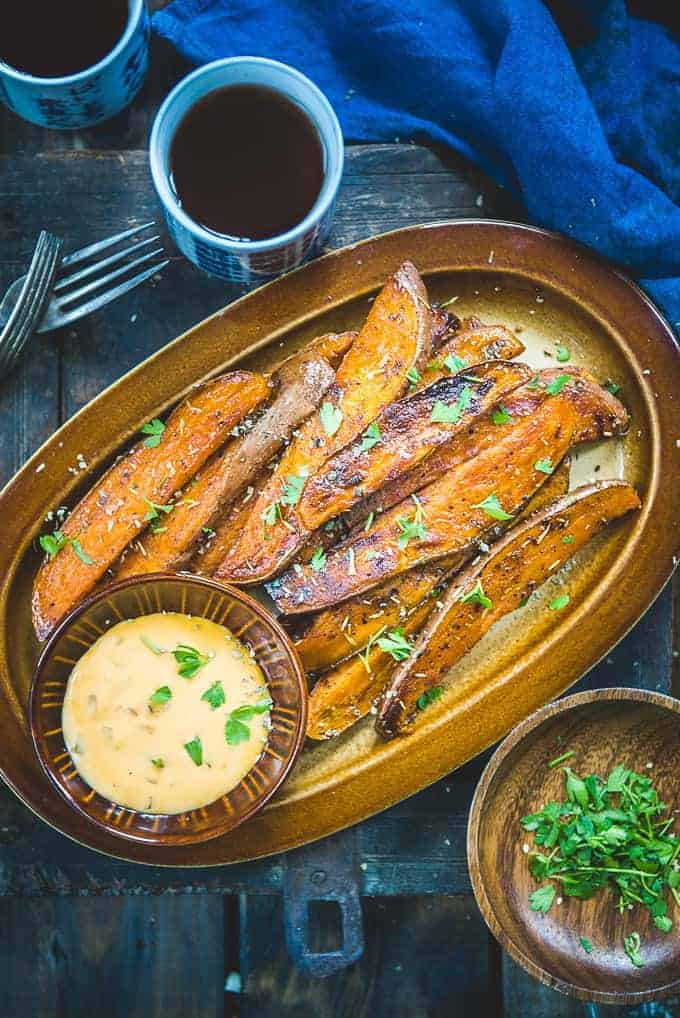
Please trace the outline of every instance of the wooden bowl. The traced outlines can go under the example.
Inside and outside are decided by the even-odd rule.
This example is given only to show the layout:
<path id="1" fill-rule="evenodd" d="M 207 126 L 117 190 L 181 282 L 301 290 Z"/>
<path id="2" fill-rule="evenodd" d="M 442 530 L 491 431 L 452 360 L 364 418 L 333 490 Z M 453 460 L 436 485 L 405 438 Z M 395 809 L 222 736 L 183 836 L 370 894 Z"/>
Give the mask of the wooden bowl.
<path id="1" fill-rule="evenodd" d="M 537 811 L 550 799 L 564 800 L 564 776 L 559 768 L 549 769 L 547 763 L 568 750 L 576 750 L 568 762 L 578 774 L 598 773 L 604 776 L 618 763 L 650 775 L 662 799 L 672 811 L 680 809 L 680 702 L 668 696 L 638 689 L 618 688 L 580 693 L 547 705 L 516 727 L 495 752 L 481 778 L 472 803 L 467 840 L 468 861 L 475 897 L 487 925 L 508 953 L 533 976 L 560 991 L 584 1000 L 631 1005 L 669 995 L 680 989 L 680 916 L 672 904 L 669 913 L 676 921 L 669 935 L 656 929 L 645 907 L 618 914 L 612 892 L 605 887 L 587 902 L 567 897 L 545 915 L 529 910 L 529 893 L 539 885 L 531 877 L 523 844 L 533 845 L 533 837 L 520 826 L 520 817 Z M 634 968 L 624 951 L 623 937 L 636 930 L 641 935 L 644 967 Z M 588 955 L 580 944 L 581 936 L 591 941 L 595 949 Z M 680 837 L 680 824 L 676 818 L 675 833 Z"/>
<path id="2" fill-rule="evenodd" d="M 38 662 L 30 692 L 29 723 L 37 756 L 52 785 L 75 810 L 101 829 L 130 840 L 158 846 L 177 846 L 206 841 L 228 833 L 259 811 L 286 778 L 303 744 L 307 710 L 307 685 L 298 655 L 284 631 L 260 604 L 236 588 L 194 575 L 150 574 L 111 584 L 81 603 L 64 619 L 48 642 Z M 175 815 L 142 813 L 115 803 L 94 791 L 79 774 L 62 737 L 61 716 L 65 686 L 74 664 L 105 630 L 115 622 L 159 611 L 182 612 L 227 624 L 234 634 L 252 648 L 263 672 L 273 703 L 269 738 L 256 764 L 230 792 L 205 807 Z"/>

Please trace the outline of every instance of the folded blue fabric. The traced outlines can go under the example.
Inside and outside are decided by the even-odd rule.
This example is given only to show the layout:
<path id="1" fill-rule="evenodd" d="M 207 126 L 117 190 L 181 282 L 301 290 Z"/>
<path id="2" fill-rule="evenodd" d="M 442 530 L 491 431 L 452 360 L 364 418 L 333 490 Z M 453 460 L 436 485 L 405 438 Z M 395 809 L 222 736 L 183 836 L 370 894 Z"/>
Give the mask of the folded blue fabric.
<path id="1" fill-rule="evenodd" d="M 262 55 L 295 65 L 319 85 L 333 104 L 347 140 L 388 141 L 424 138 L 445 143 L 475 160 L 498 181 L 518 191 L 532 221 L 575 237 L 616 262 L 640 280 L 677 328 L 680 323 L 680 48 L 668 27 L 629 16 L 624 0 L 551 0 L 554 13 L 540 0 L 378 0 L 177 0 L 153 17 L 154 28 L 195 64 L 237 54 Z"/>

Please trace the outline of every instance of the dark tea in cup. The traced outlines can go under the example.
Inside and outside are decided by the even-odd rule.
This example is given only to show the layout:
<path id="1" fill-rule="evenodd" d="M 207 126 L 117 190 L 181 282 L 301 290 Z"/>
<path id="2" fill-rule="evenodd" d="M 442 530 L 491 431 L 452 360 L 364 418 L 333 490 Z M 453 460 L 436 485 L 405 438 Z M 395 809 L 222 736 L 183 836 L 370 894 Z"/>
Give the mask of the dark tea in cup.
<path id="1" fill-rule="evenodd" d="M 172 184 L 180 206 L 192 220 L 215 233 L 241 241 L 254 241 L 278 236 L 293 228 L 307 216 L 319 196 L 324 180 L 323 148 L 315 126 L 300 107 L 278 91 L 261 85 L 241 84 L 217 89 L 197 101 L 178 124 L 170 149 L 170 169 Z"/>

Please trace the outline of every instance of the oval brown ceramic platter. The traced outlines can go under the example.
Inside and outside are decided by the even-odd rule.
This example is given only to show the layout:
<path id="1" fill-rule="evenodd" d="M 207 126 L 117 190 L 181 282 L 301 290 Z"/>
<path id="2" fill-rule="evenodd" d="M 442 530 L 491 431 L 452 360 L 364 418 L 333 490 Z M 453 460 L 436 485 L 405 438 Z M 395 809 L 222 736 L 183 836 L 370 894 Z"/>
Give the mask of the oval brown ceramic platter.
<path id="1" fill-rule="evenodd" d="M 672 571 L 678 546 L 677 506 L 680 500 L 680 355 L 669 326 L 641 291 L 604 261 L 565 239 L 531 227 L 501 222 L 463 220 L 395 231 L 332 253 L 250 294 L 190 330 L 115 383 L 64 425 L 28 462 L 0 494 L 0 511 L 5 524 L 0 554 L 0 724 L 3 738 L 2 775 L 22 800 L 49 824 L 81 843 L 114 856 L 160 865 L 216 865 L 259 857 L 303 844 L 360 821 L 429 785 L 499 739 L 528 714 L 566 689 L 623 637 L 657 595 Z M 457 667 L 455 684 L 420 718 L 411 735 L 384 744 L 368 718 L 337 739 L 304 750 L 285 786 L 261 813 L 237 831 L 198 846 L 161 848 L 121 842 L 78 817 L 50 787 L 33 753 L 27 719 L 28 689 L 39 650 L 30 621 L 30 590 L 39 560 L 34 544 L 49 510 L 72 503 L 147 420 L 165 412 L 190 386 L 237 363 L 270 370 L 294 349 L 324 332 L 358 326 L 365 316 L 368 300 L 405 258 L 416 263 L 433 301 L 456 297 L 455 310 L 520 329 L 530 364 L 554 364 L 555 342 L 567 343 L 573 363 L 616 382 L 633 418 L 628 436 L 579 452 L 572 469 L 572 485 L 594 478 L 623 477 L 636 485 L 644 503 L 641 512 L 613 528 L 577 556 L 558 582 L 571 596 L 569 607 L 558 616 L 545 610 L 552 584 L 521 615 L 506 618 Z M 86 471 L 70 471 L 81 455 L 89 465 Z"/>

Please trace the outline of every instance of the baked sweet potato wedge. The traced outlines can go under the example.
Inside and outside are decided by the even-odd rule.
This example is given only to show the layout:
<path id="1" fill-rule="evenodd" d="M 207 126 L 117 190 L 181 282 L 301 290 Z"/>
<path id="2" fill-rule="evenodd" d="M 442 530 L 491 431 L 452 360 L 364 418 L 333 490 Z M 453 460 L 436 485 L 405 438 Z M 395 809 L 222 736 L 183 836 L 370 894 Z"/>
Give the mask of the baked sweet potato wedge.
<path id="1" fill-rule="evenodd" d="M 160 514 L 175 492 L 182 488 L 208 458 L 224 441 L 233 427 L 269 396 L 272 384 L 264 376 L 244 371 L 234 371 L 213 380 L 193 391 L 170 415 L 157 443 L 148 439 L 139 442 L 109 469 L 76 506 L 61 527 L 51 556 L 44 560 L 36 576 L 32 601 L 34 627 L 40 639 L 45 639 L 64 614 L 87 594 L 133 538 L 147 526 L 151 513 Z"/>
<path id="2" fill-rule="evenodd" d="M 439 594 L 442 586 L 465 562 L 461 555 L 454 555 L 416 567 L 354 598 L 321 611 L 310 618 L 302 619 L 298 616 L 292 616 L 285 620 L 306 671 L 317 672 L 330 668 L 349 656 L 364 648 L 383 626 L 392 627 L 399 626 L 412 608 L 427 598 L 431 598 L 432 607 Z M 568 492 L 570 464 L 567 456 L 534 495 L 517 522 Z M 476 554 L 484 550 L 478 546 Z"/>
<path id="3" fill-rule="evenodd" d="M 614 520 L 638 508 L 641 503 L 633 487 L 622 481 L 607 481 L 578 488 L 551 505 L 506 536 L 488 554 L 459 577 L 443 597 L 441 608 L 434 612 L 418 637 L 410 654 L 397 668 L 382 703 L 376 722 L 377 731 L 386 738 L 396 736 L 416 716 L 419 700 L 440 683 L 448 671 L 473 647 L 498 619 L 520 607 L 523 601 L 551 576 L 589 540 Z M 568 603 L 568 595 L 564 594 L 550 604 L 557 611 Z"/>
<path id="4" fill-rule="evenodd" d="M 282 364 L 271 379 L 276 388 L 271 403 L 245 433 L 233 439 L 205 465 L 199 476 L 193 480 L 176 501 L 172 512 L 164 516 L 161 526 L 151 529 L 126 553 L 117 570 L 117 578 L 180 567 L 191 554 L 199 541 L 210 535 L 216 536 L 214 524 L 240 493 L 244 491 L 268 461 L 278 452 L 297 426 L 315 410 L 336 376 L 326 357 L 314 352 L 313 347 L 325 341 L 323 337 L 310 347 L 298 352 Z M 329 343 L 329 353 L 336 356 Z"/>
<path id="5" fill-rule="evenodd" d="M 445 377 L 387 406 L 371 423 L 367 431 L 326 461 L 306 483 L 298 507 L 299 518 L 310 531 L 349 509 L 429 456 L 436 448 L 450 441 L 456 433 L 466 429 L 507 394 L 529 380 L 533 373 L 526 365 L 507 361 L 490 361 Z"/>
<path id="6" fill-rule="evenodd" d="M 343 360 L 318 412 L 307 420 L 286 450 L 265 488 L 253 502 L 241 533 L 216 572 L 217 577 L 246 585 L 261 582 L 281 569 L 305 544 L 309 535 L 297 512 L 297 503 L 306 480 L 330 456 L 361 433 L 385 406 L 400 396 L 408 386 L 407 374 L 411 368 L 420 369 L 429 356 L 431 341 L 431 320 L 424 287 L 414 266 L 406 262 L 388 281 L 374 301 L 366 321 Z"/>
<path id="7" fill-rule="evenodd" d="M 283 614 L 315 610 L 346 600 L 417 565 L 456 553 L 469 554 L 476 540 L 494 532 L 498 523 L 517 515 L 573 443 L 624 429 L 629 419 L 621 403 L 615 414 L 610 414 L 612 396 L 577 369 L 555 376 L 551 370 L 508 396 L 510 423 L 497 428 L 498 436 L 488 448 L 440 476 L 411 499 L 382 514 L 370 531 L 351 538 L 330 552 L 323 570 L 316 570 L 310 565 L 289 570 L 267 587 Z M 493 426 L 483 419 L 479 426 L 481 432 Z"/>
<path id="8" fill-rule="evenodd" d="M 341 333 L 329 333 L 321 335 L 295 353 L 276 369 L 276 373 L 280 374 L 296 357 L 308 355 L 314 353 L 326 359 L 335 370 L 337 368 L 357 337 L 357 331 L 346 331 Z"/>
<path id="9" fill-rule="evenodd" d="M 433 604 L 419 604 L 401 624 L 397 632 L 393 632 L 385 625 L 375 634 L 375 638 L 365 652 L 343 662 L 319 678 L 309 695 L 308 708 L 307 736 L 314 740 L 327 740 L 340 734 L 370 712 L 384 690 L 397 663 L 392 653 L 380 645 L 383 638 L 386 647 L 388 639 L 407 640 L 419 631 L 431 612 Z M 394 653 L 399 654 L 399 648 L 396 644 Z"/>
<path id="10" fill-rule="evenodd" d="M 503 431 L 512 425 L 515 416 L 522 414 L 522 405 L 525 396 L 531 401 L 540 389 L 552 385 L 559 385 L 567 377 L 581 379 L 581 385 L 577 388 L 571 385 L 571 393 L 576 405 L 580 407 L 579 417 L 581 430 L 573 441 L 581 442 L 624 432 L 628 422 L 627 414 L 621 403 L 582 369 L 570 368 L 563 370 L 550 368 L 535 376 L 526 388 L 515 390 L 511 397 L 499 406 L 497 415 L 490 414 L 476 427 L 434 450 L 432 454 L 405 473 L 388 483 L 345 515 L 344 522 L 351 529 L 359 525 L 371 513 L 381 513 L 400 503 L 438 478 L 458 467 L 460 463 L 480 454 L 494 445 Z"/>
<path id="11" fill-rule="evenodd" d="M 421 384 L 430 385 L 439 378 L 480 362 L 498 360 L 510 360 L 520 355 L 526 349 L 517 335 L 503 325 L 487 325 L 477 318 L 469 318 L 461 321 L 455 331 L 448 330 L 443 343 L 438 348 L 435 356 L 427 365 Z"/>

